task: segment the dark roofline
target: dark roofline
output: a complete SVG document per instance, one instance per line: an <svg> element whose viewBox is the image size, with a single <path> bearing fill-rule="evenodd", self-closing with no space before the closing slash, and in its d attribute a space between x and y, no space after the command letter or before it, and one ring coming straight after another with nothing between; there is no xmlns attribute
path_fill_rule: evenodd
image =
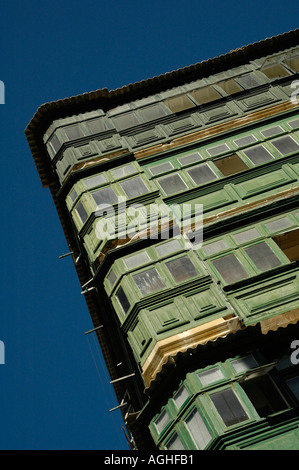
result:
<svg viewBox="0 0 299 470"><path fill-rule="evenodd" d="M27 139L42 182L45 186L50 183L49 178L51 171L47 164L47 158L42 138L44 133L54 120L77 114L98 109L108 110L119 105L149 96L183 84L203 78L247 63L251 61L299 45L299 29L297 29L233 50L226 54L183 68L135 83L110 91L106 88L55 101L41 105L25 129L25 134Z"/></svg>

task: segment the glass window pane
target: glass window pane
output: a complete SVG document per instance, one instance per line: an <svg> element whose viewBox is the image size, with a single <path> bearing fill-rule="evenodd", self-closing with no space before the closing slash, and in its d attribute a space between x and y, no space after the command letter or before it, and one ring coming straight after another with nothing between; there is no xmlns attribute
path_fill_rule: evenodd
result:
<svg viewBox="0 0 299 470"><path fill-rule="evenodd" d="M105 188L92 192L91 194L97 205L97 209L98 209L105 206L114 204L118 202L118 199L116 195L112 189L108 187L109 188Z"/></svg>
<svg viewBox="0 0 299 470"><path fill-rule="evenodd" d="M105 174L99 174L89 178L83 180L85 184L88 188L91 188L104 183L107 181L105 176L103 175Z"/></svg>
<svg viewBox="0 0 299 470"><path fill-rule="evenodd" d="M238 80L244 88L249 89L247 88L252 88L258 85L260 85L254 76L255 75L248 73L250 74L248 74L238 77Z"/></svg>
<svg viewBox="0 0 299 470"><path fill-rule="evenodd" d="M69 140L73 140L81 137L85 135L84 134L79 124L74 125L63 128Z"/></svg>
<svg viewBox="0 0 299 470"><path fill-rule="evenodd" d="M209 256L214 254L227 248L228 248L228 245L226 241L222 239L208 244L204 246L203 251L204 249L205 254Z"/></svg>
<svg viewBox="0 0 299 470"><path fill-rule="evenodd" d="M240 147L248 145L257 141L257 138L253 135L248 135L234 140L234 143L239 147Z"/></svg>
<svg viewBox="0 0 299 470"><path fill-rule="evenodd" d="M139 120L134 112L130 112L113 118L113 121L117 128L120 130L126 129L135 126L139 124Z"/></svg>
<svg viewBox="0 0 299 470"><path fill-rule="evenodd" d="M78 196L76 191L74 188L70 193L69 195L73 203L75 201Z"/></svg>
<svg viewBox="0 0 299 470"><path fill-rule="evenodd" d="M290 121L288 122L289 126L293 129L299 128L299 119L294 119L296 120Z"/></svg>
<svg viewBox="0 0 299 470"><path fill-rule="evenodd" d="M173 277L176 282L182 282L192 277L194 277L198 275L198 273L190 259L186 256L185 257L179 258L166 263L166 265Z"/></svg>
<svg viewBox="0 0 299 470"><path fill-rule="evenodd" d="M247 156L252 162L252 163L256 165L259 164L272 160L274 157L267 151L263 145L258 145L256 146L243 151Z"/></svg>
<svg viewBox="0 0 299 470"><path fill-rule="evenodd" d="M245 250L247 254L255 264L259 270L264 271L271 269L282 264L280 260L276 256L267 243L264 242L257 245L252 246L246 249Z"/></svg>
<svg viewBox="0 0 299 470"><path fill-rule="evenodd" d="M234 154L229 156L214 160L214 163L224 176L226 176L234 174L248 169L248 166L242 161L238 155Z"/></svg>
<svg viewBox="0 0 299 470"><path fill-rule="evenodd" d="M251 228L253 229L249 229L234 235L234 237L238 243L244 243L252 240L261 236L256 228Z"/></svg>
<svg viewBox="0 0 299 470"><path fill-rule="evenodd" d="M174 433L172 437L169 439L165 445L166 449L169 450L185 450L185 448L182 442L177 433Z"/></svg>
<svg viewBox="0 0 299 470"><path fill-rule="evenodd" d="M197 374L201 382L204 386L211 384L220 380L224 378L224 376L220 368L218 366L211 369L201 372Z"/></svg>
<svg viewBox="0 0 299 470"><path fill-rule="evenodd" d="M185 421L186 426L191 435L194 442L199 450L203 449L207 446L211 439L211 436L200 414L197 409L194 409Z"/></svg>
<svg viewBox="0 0 299 470"><path fill-rule="evenodd" d="M115 179L131 175L133 173L137 171L132 163L128 164L128 165L118 168L112 170L112 174Z"/></svg>
<svg viewBox="0 0 299 470"><path fill-rule="evenodd" d="M166 177L157 179L157 180L159 184L167 195L170 195L184 190L187 189L187 186L182 179L178 174L174 174Z"/></svg>
<svg viewBox="0 0 299 470"><path fill-rule="evenodd" d="M158 417L154 422L154 424L159 434L160 434L170 421L170 417L165 409Z"/></svg>
<svg viewBox="0 0 299 470"><path fill-rule="evenodd" d="M178 96L172 97L164 101L164 102L173 113L179 112L183 110L191 108L195 106L195 104L189 99L187 95L182 95Z"/></svg>
<svg viewBox="0 0 299 470"><path fill-rule="evenodd" d="M153 120L163 116L167 115L167 113L161 104L155 104L151 106L150 106L140 109L140 111L142 115L143 118L147 121Z"/></svg>
<svg viewBox="0 0 299 470"><path fill-rule="evenodd" d="M217 83L217 86L221 87L228 95L230 95L244 90L236 83L234 79L229 79Z"/></svg>
<svg viewBox="0 0 299 470"><path fill-rule="evenodd" d="M272 65L261 69L261 71L270 79L274 79L284 77L292 74L284 68L281 64L274 64Z"/></svg>
<svg viewBox="0 0 299 470"><path fill-rule="evenodd" d="M56 154L60 148L61 146L61 143L60 143L58 138L55 134L49 139L49 143L52 148Z"/></svg>
<svg viewBox="0 0 299 470"><path fill-rule="evenodd" d="M272 145L276 147L282 155L285 155L299 150L299 145L289 136L285 136L278 139L271 141Z"/></svg>
<svg viewBox="0 0 299 470"><path fill-rule="evenodd" d="M116 293L116 297L122 308L125 314L129 310L130 306L130 304L126 295L122 287L120 286L117 291Z"/></svg>
<svg viewBox="0 0 299 470"><path fill-rule="evenodd" d="M149 190L145 185L141 178L142 177L137 177L121 182L120 184L122 188L126 194L128 198L132 198L149 192Z"/></svg>
<svg viewBox="0 0 299 470"><path fill-rule="evenodd" d="M228 389L221 391L210 395L211 399L220 415L226 426L230 426L238 423L248 419L248 417L239 400L232 389Z"/></svg>
<svg viewBox="0 0 299 470"><path fill-rule="evenodd" d="M265 224L269 231L274 232L292 226L293 224L289 218L288 217L284 217L279 219L278 219Z"/></svg>
<svg viewBox="0 0 299 470"><path fill-rule="evenodd" d="M91 134L93 134L105 131L106 129L107 131L107 126L105 120L102 118L98 118L88 121L86 121L86 124Z"/></svg>
<svg viewBox="0 0 299 470"><path fill-rule="evenodd" d="M178 160L182 166L188 165L189 164L194 163L202 159L201 155L197 152L194 152L194 153L184 156L178 159Z"/></svg>
<svg viewBox="0 0 299 470"><path fill-rule="evenodd" d="M212 86L208 86L206 87L200 88L189 93L196 101L199 105L219 99L221 96Z"/></svg>
<svg viewBox="0 0 299 470"><path fill-rule="evenodd" d="M115 283L117 279L117 278L113 270L111 270L107 277L107 279L109 282L112 288Z"/></svg>
<svg viewBox="0 0 299 470"><path fill-rule="evenodd" d="M148 262L150 259L147 253L145 252L139 252L141 253L136 253L136 254L125 259L124 258L124 262L127 268L130 269L140 265Z"/></svg>
<svg viewBox="0 0 299 470"><path fill-rule="evenodd" d="M284 60L284 62L295 72L299 72L299 56L291 56Z"/></svg>
<svg viewBox="0 0 299 470"><path fill-rule="evenodd" d="M145 295L155 292L164 288L165 286L158 273L155 268L150 269L150 270L134 275L133 278L137 286L142 294Z"/></svg>
<svg viewBox="0 0 299 470"><path fill-rule="evenodd" d="M229 150L230 150L227 144L222 144L215 146L208 149L207 150L210 156L215 156L225 152Z"/></svg>
<svg viewBox="0 0 299 470"><path fill-rule="evenodd" d="M238 259L233 254L214 260L213 264L218 271L221 275L225 282L230 284L236 282L249 276Z"/></svg>
<svg viewBox="0 0 299 470"><path fill-rule="evenodd" d="M149 170L153 176L160 174L167 171L171 171L174 168L172 164L173 163L167 162L160 164L150 168Z"/></svg>
<svg viewBox="0 0 299 470"><path fill-rule="evenodd" d="M160 256L164 256L174 252L182 249L182 248L178 240L171 240L161 245L156 246L156 249L158 253Z"/></svg>
<svg viewBox="0 0 299 470"><path fill-rule="evenodd" d="M278 134L284 130L278 125L276 126L274 126L265 130L261 131L261 134L265 137L270 137L274 135Z"/></svg>
<svg viewBox="0 0 299 470"><path fill-rule="evenodd" d="M259 365L255 359L252 355L251 355L232 361L231 363L236 372L237 373L241 372L254 368L258 367L258 365Z"/></svg>
<svg viewBox="0 0 299 470"><path fill-rule="evenodd" d="M216 175L207 164L203 164L198 166L197 166L187 171L190 176L195 183L198 184L203 184L207 182L218 178L217 177Z"/></svg>
<svg viewBox="0 0 299 470"><path fill-rule="evenodd" d="M76 207L76 211L80 218L83 224L87 220L88 216L88 215L82 203L80 201L79 203Z"/></svg>
<svg viewBox="0 0 299 470"><path fill-rule="evenodd" d="M173 397L173 399L177 407L180 408L185 402L189 396L189 393L186 387L184 385L180 387L180 388L175 394Z"/></svg>

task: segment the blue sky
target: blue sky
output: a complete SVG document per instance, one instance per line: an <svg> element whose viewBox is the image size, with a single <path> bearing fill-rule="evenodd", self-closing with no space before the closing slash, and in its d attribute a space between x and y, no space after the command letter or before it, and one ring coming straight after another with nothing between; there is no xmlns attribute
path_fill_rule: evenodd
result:
<svg viewBox="0 0 299 470"><path fill-rule="evenodd" d="M59 256L68 250L49 191L42 188L24 133L24 129L40 105L47 102L106 87L112 89L174 70L223 54L231 50L296 28L299 8L297 1L248 2L187 0L111 1L93 0L38 1L0 0L0 72L0 78L5 84L5 104L0 106L1 137L1 233L2 259L1 268L0 339L5 345L5 364L0 365L0 450L35 449L84 449L121 450L127 448L119 412L109 412L117 403L93 335L83 335L92 325L71 258L59 260Z"/></svg>

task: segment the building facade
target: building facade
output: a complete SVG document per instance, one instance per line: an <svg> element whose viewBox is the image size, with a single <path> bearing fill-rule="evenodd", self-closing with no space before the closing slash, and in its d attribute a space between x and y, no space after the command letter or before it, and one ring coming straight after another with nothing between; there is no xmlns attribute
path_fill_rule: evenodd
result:
<svg viewBox="0 0 299 470"><path fill-rule="evenodd" d="M28 125L25 133L43 185L50 189L67 241L118 401L132 449L299 449L299 219L299 29L236 50L217 58L112 91L105 89L42 105Z"/></svg>

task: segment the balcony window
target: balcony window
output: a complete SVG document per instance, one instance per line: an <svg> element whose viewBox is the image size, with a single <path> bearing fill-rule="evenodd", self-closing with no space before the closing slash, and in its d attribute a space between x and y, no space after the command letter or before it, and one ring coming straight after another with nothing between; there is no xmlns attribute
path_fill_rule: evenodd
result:
<svg viewBox="0 0 299 470"><path fill-rule="evenodd" d="M199 185L202 184L206 183L217 178L216 174L212 171L208 164L201 164L201 165L194 167L191 169L187 171L187 172L194 182L194 183Z"/></svg>
<svg viewBox="0 0 299 470"><path fill-rule="evenodd" d="M117 128L117 129L122 130L138 125L140 123L136 115L136 113L132 112L130 112L113 118L113 121Z"/></svg>
<svg viewBox="0 0 299 470"><path fill-rule="evenodd" d="M214 101L222 97L221 96L212 86L208 86L206 87L200 88L189 93L195 100L199 105Z"/></svg>
<svg viewBox="0 0 299 470"><path fill-rule="evenodd" d="M84 136L84 134L80 124L75 124L64 128L65 133L70 141L73 140L77 139Z"/></svg>
<svg viewBox="0 0 299 470"><path fill-rule="evenodd" d="M111 287L113 287L117 279L117 277L113 270L111 270L107 277L107 279L109 282Z"/></svg>
<svg viewBox="0 0 299 470"><path fill-rule="evenodd" d="M195 152L188 155L186 155L180 158L178 158L179 163L183 166L185 166L199 161L203 159L202 158L200 154L197 152Z"/></svg>
<svg viewBox="0 0 299 470"><path fill-rule="evenodd" d="M221 239L216 241L205 245L203 249L206 255L209 256L210 256L216 253L224 250L229 248L228 244L227 243L224 239Z"/></svg>
<svg viewBox="0 0 299 470"><path fill-rule="evenodd" d="M232 155L215 160L214 163L224 176L228 176L248 169L248 166L242 161L238 155L234 154Z"/></svg>
<svg viewBox="0 0 299 470"><path fill-rule="evenodd" d="M145 252L140 252L133 255L129 257L124 259L124 262L127 268L130 269L134 268L143 264L144 264L151 260L150 259L147 253L144 251Z"/></svg>
<svg viewBox="0 0 299 470"><path fill-rule="evenodd" d="M116 195L113 190L109 187L92 192L91 194L93 198L97 205L97 209L103 208L104 207L109 206L118 202L118 199Z"/></svg>
<svg viewBox="0 0 299 470"><path fill-rule="evenodd" d="M168 114L160 103L159 103L140 109L140 112L145 121L149 121L157 119L166 115Z"/></svg>
<svg viewBox="0 0 299 470"><path fill-rule="evenodd" d="M291 75L291 73L280 64L274 64L269 66L268 66L261 69L261 73L262 71L270 80L277 79L287 76Z"/></svg>
<svg viewBox="0 0 299 470"><path fill-rule="evenodd" d="M128 176L136 172L136 170L133 164L131 162L130 164L117 168L113 169L111 172L114 179L117 179Z"/></svg>
<svg viewBox="0 0 299 470"><path fill-rule="evenodd" d="M158 416L154 422L154 424L159 435L162 432L170 421L170 417L166 410L163 410L161 414Z"/></svg>
<svg viewBox="0 0 299 470"><path fill-rule="evenodd" d="M228 284L236 282L249 276L248 274L234 254L230 254L220 258L213 261L213 265L218 271L226 283Z"/></svg>
<svg viewBox="0 0 299 470"><path fill-rule="evenodd" d="M172 97L164 101L165 105L172 111L170 112L176 113L182 111L186 109L190 109L196 105L191 101L187 95L181 95L179 96Z"/></svg>
<svg viewBox="0 0 299 470"><path fill-rule="evenodd" d="M222 144L215 146L208 149L207 151L209 155L213 157L213 156L220 155L220 154L225 152L229 150L231 150L230 149L227 144Z"/></svg>
<svg viewBox="0 0 299 470"><path fill-rule="evenodd" d="M159 274L155 268L153 268L147 271L143 272L142 272L133 276L133 279L135 282L142 295L147 295L155 292L159 290L164 289L165 286Z"/></svg>
<svg viewBox="0 0 299 470"><path fill-rule="evenodd" d="M236 83L234 79L229 79L217 83L217 86L221 87L225 92L228 95L230 95L244 90Z"/></svg>
<svg viewBox="0 0 299 470"><path fill-rule="evenodd" d="M292 137L288 136L284 136L279 138L272 141L271 140L271 144L283 155L286 155L290 153L297 152L299 151L299 146L298 144Z"/></svg>
<svg viewBox="0 0 299 470"><path fill-rule="evenodd" d="M120 183L120 185L126 194L126 195L129 199L149 192L149 190L145 185L143 181L140 176L137 176L137 177L126 180Z"/></svg>
<svg viewBox="0 0 299 470"><path fill-rule="evenodd" d="M165 256L169 254L182 249L181 245L180 245L179 241L174 239L157 246L156 245L156 249L159 255L161 256Z"/></svg>
<svg viewBox="0 0 299 470"><path fill-rule="evenodd" d="M103 173L96 175L89 178L87 178L83 180L88 189L89 188L90 188L98 186L106 182L107 180Z"/></svg>
<svg viewBox="0 0 299 470"><path fill-rule="evenodd" d="M244 151L245 155L249 158L254 165L256 165L261 164L265 162L270 161L274 158L263 145L258 145L245 150Z"/></svg>
<svg viewBox="0 0 299 470"><path fill-rule="evenodd" d="M264 243L257 244L245 249L245 251L250 258L261 272L266 271L274 268L282 264L281 262L274 253L267 243L263 242Z"/></svg>
<svg viewBox="0 0 299 470"><path fill-rule="evenodd" d="M201 382L204 386L214 383L225 378L221 369L217 366L197 374Z"/></svg>
<svg viewBox="0 0 299 470"><path fill-rule="evenodd" d="M190 396L188 391L186 387L183 385L182 385L173 397L173 399L178 409L182 408L181 407L186 401L189 397Z"/></svg>
<svg viewBox="0 0 299 470"><path fill-rule="evenodd" d="M256 79L253 74L249 73L242 76L238 77L238 80L245 89L249 89L255 87L259 85L258 81Z"/></svg>
<svg viewBox="0 0 299 470"><path fill-rule="evenodd" d="M231 363L236 373L244 372L245 371L254 368L258 367L258 364L254 357L252 355L248 355L239 359L233 360Z"/></svg>
<svg viewBox="0 0 299 470"><path fill-rule="evenodd" d="M230 388L211 394L210 397L214 405L223 421L226 426L231 426L239 423L249 419L247 414L234 391Z"/></svg>
<svg viewBox="0 0 299 470"><path fill-rule="evenodd" d="M260 417L266 417L271 414L284 410L288 408L287 404L277 389L269 375L263 375L254 379L248 380L241 384L246 394Z"/></svg>
<svg viewBox="0 0 299 470"><path fill-rule="evenodd" d="M84 224L88 217L88 215L82 203L80 201L76 207L76 212L78 215L82 223Z"/></svg>
<svg viewBox="0 0 299 470"><path fill-rule="evenodd" d="M283 130L281 126L277 125L278 126L273 126L269 128L262 131L261 130L261 134L266 138L269 137L273 137L271 136L276 135L283 132Z"/></svg>
<svg viewBox="0 0 299 470"><path fill-rule="evenodd" d="M130 308L130 303L122 287L120 286L117 291L116 294L116 299L117 299L125 314L127 313Z"/></svg>
<svg viewBox="0 0 299 470"><path fill-rule="evenodd" d="M165 447L168 450L185 450L185 448L180 438L177 433L174 433L170 439L166 442Z"/></svg>
<svg viewBox="0 0 299 470"><path fill-rule="evenodd" d="M175 281L175 282L179 283L184 281L190 278L195 277L199 274L190 259L186 256L181 258L175 259L166 263L166 266L170 272Z"/></svg>
<svg viewBox="0 0 299 470"><path fill-rule="evenodd" d="M158 165L154 166L149 169L152 175L155 176L165 172L170 171L174 168L171 162L166 162Z"/></svg>
<svg viewBox="0 0 299 470"><path fill-rule="evenodd" d="M157 181L162 188L164 192L168 195L174 194L185 190L189 188L187 186L185 183L182 179L178 174L173 174L166 177L160 178L157 179Z"/></svg>
<svg viewBox="0 0 299 470"><path fill-rule="evenodd" d="M106 131L108 128L108 127L104 119L102 118L95 118L97 119L90 120L85 122L85 123L91 134L94 134Z"/></svg>
<svg viewBox="0 0 299 470"><path fill-rule="evenodd" d="M56 154L59 150L60 149L62 144L60 142L57 136L55 134L49 139L48 143L53 152Z"/></svg>
<svg viewBox="0 0 299 470"><path fill-rule="evenodd" d="M257 138L252 134L246 136L238 138L239 139L234 140L234 143L239 147L243 147L252 143L256 142L257 140Z"/></svg>
<svg viewBox="0 0 299 470"><path fill-rule="evenodd" d="M186 427L190 434L198 450L202 450L208 445L212 438L206 425L198 410L194 409L188 417L186 418L185 423Z"/></svg>
<svg viewBox="0 0 299 470"><path fill-rule="evenodd" d="M234 234L234 237L238 244L240 244L245 243L260 237L260 234L256 228L252 228L236 234Z"/></svg>

